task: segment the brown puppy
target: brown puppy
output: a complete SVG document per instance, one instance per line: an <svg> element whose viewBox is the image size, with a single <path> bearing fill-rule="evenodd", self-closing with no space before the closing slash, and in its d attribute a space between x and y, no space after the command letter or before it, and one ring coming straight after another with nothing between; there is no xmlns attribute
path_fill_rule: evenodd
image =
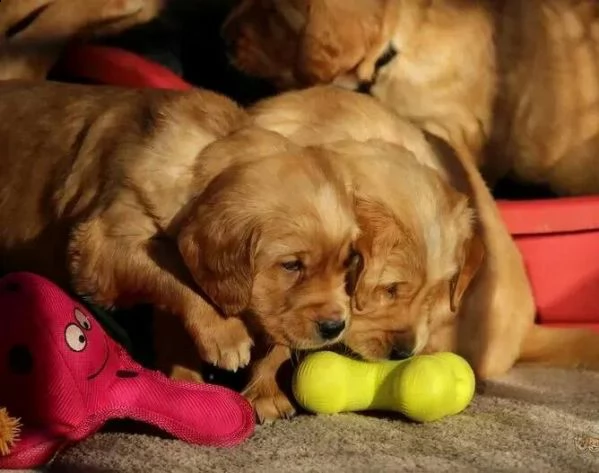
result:
<svg viewBox="0 0 599 473"><path fill-rule="evenodd" d="M44 79L60 55L64 46L72 40L86 39L95 36L119 33L134 26L148 22L158 15L163 6L164 0L88 0L84 2L77 0L1 0L0 5L0 80L13 79Z"/></svg>
<svg viewBox="0 0 599 473"><path fill-rule="evenodd" d="M196 231L208 238L193 247L202 249L211 266L234 273L244 270L236 259L229 259L239 250L238 241L244 239L243 228L236 229L234 222L242 223L248 217L248 209L266 204L276 208L285 215L272 211L265 214L259 230L272 240L269 246L258 243L251 253L254 264L250 303L242 315L254 340L247 396L252 402L261 421L285 415L292 407L275 382L276 369L268 368L287 359L291 349L310 349L338 341L349 322L349 296L346 290L346 274L358 228L354 222L351 202L339 187L320 186L315 192L309 190L317 183L304 182L296 188L294 181L298 182L297 169L291 161L285 173L278 171L271 165L266 165L263 177L268 196L263 190L248 188L248 195L237 195L238 213L225 215L222 205L216 204L199 223ZM337 186L343 183L331 163L331 154L321 150L301 150L278 134L250 127L235 133L207 147L202 154L202 161L213 164L206 174L215 174L216 167L227 167L229 162L242 163L250 159L267 160L273 149L293 151L289 159L307 159L304 165L316 162ZM156 313L155 345L159 368L173 377L199 381L199 359L193 356L192 345L179 324L165 313ZM315 208L306 207L287 214L290 207L276 204L288 194L301 201L314 202ZM232 284L220 290L232 295L245 291L243 285ZM212 275L206 272L204 280L197 279L200 286L210 288ZM213 248L209 240L230 242ZM225 365L230 370L246 363ZM307 336L317 327L317 338ZM278 190L281 185L287 187L284 192ZM294 225L284 225L289 218ZM282 353L285 358L277 362Z"/></svg>
<svg viewBox="0 0 599 473"><path fill-rule="evenodd" d="M348 195L325 157L306 153L275 134L259 130L244 132L253 135L242 142L261 142L260 159L251 159L252 146L236 151L244 160L236 160L228 146L219 147L215 141L232 133L244 123L247 117L233 102L209 92L195 90L187 92L123 89L64 85L7 83L0 88L0 147L4 153L0 169L0 261L3 271L30 270L51 278L104 306L125 306L146 302L179 317L203 359L232 370L247 363L252 341L243 321L235 315L245 313L276 342L298 349L320 346L337 341L349 321L348 298L343 287L346 269L344 265L357 229Z"/></svg>
<svg viewBox="0 0 599 473"><path fill-rule="evenodd" d="M285 88L321 83L334 83L348 88L368 91L403 116L409 118L431 133L447 141L462 154L473 157L490 183L509 173L526 182L546 184L560 194L599 193L599 113L597 98L599 94L599 10L594 0L501 0L438 0L434 1L406 0L242 0L224 25L223 33L229 43L234 64L248 73L269 78L280 87Z"/></svg>
<svg viewBox="0 0 599 473"><path fill-rule="evenodd" d="M375 205L356 205L356 213L362 232L355 246L363 253L365 268L358 282L353 300L354 318L345 343L365 358L383 358L391 356L393 350L411 353L448 350L457 351L469 359L479 377L486 378L502 374L520 359L566 366L583 366L599 369L599 334L587 331L540 328L534 324L534 303L521 256L503 224L493 199L470 159L458 159L444 143L430 136L428 143L423 134L372 98L333 87L318 87L284 94L257 104L250 111L255 123L284 135L299 144L305 145L351 139L365 141L372 138L398 144L411 151L418 160L435 170L436 180L414 167L397 168L389 166L381 173L373 154L383 154L343 145L350 154L363 155L361 172L354 172L355 182ZM469 216L465 202L449 183L469 195L475 221L474 235L464 220ZM397 152L394 159L406 160L405 154Z"/></svg>
<svg viewBox="0 0 599 473"><path fill-rule="evenodd" d="M471 212L465 197L450 187L434 169L419 162L411 152L400 146L377 139L369 139L363 143L355 140L343 140L307 148L308 153L316 153L330 159L336 174L351 191L354 208L363 231L355 246L364 257L363 271L348 264L350 279L349 289L355 292L352 323L346 342L354 351L368 358L383 358L401 356L423 350L428 344L429 332L451 315L447 308L451 290L449 280L459 274L456 279L460 281L451 296L456 305L477 267L476 253L470 251L472 232ZM244 393L253 402L260 420L291 416L295 410L276 382L282 365L291 355L290 344L274 338L257 341L250 367L250 379ZM199 380L197 374L184 368L198 368L198 362L175 321L158 314L159 331L156 338L162 367L174 377ZM289 111L277 106L278 98L273 105L277 112L271 113L268 101L255 107L256 121L267 127L278 122L277 130L290 134L295 141L307 141L315 122L298 120L296 116L309 109L296 107L283 96L281 104L290 105ZM418 149L428 146L413 127L400 121L396 131ZM335 120L343 120L344 115L324 111L320 118L334 130L330 135L317 133L320 137L345 138L336 129ZM239 153L247 152L248 144L230 137L217 143L211 147L231 146ZM442 313L430 302L430 298L442 298ZM167 331L178 343L169 345ZM318 97L324 99L350 98L325 95ZM264 289L272 290L273 282ZM349 135L356 124L347 129ZM467 264L463 259L474 260Z"/></svg>

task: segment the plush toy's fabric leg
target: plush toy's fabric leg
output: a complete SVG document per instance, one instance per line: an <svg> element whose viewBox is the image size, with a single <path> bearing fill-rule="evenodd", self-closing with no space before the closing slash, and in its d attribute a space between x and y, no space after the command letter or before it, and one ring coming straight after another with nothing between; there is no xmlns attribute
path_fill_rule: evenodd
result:
<svg viewBox="0 0 599 473"><path fill-rule="evenodd" d="M24 427L21 432L22 436L19 440L12 445L8 454L4 455L0 454L0 470L11 469L29 469L42 466L48 463L61 448L67 443L66 439L51 437L42 431L38 431Z"/></svg>
<svg viewBox="0 0 599 473"><path fill-rule="evenodd" d="M255 413L248 401L235 391L220 386L172 380L156 371L140 370L138 366L129 360L123 357L123 368L116 373L117 378L110 390L110 400L101 416L107 418L127 418L151 424L178 438L195 444L217 446L232 446L240 443L249 437L253 432L255 424Z"/></svg>

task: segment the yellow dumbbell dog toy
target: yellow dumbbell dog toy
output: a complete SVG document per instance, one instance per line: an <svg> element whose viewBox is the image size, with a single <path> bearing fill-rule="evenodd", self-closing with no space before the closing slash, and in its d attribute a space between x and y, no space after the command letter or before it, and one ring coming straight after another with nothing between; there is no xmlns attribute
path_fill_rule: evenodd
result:
<svg viewBox="0 0 599 473"><path fill-rule="evenodd" d="M357 361L332 352L325 351L313 353L307 356L295 372L293 382L294 397L303 408L313 413L328 414L353 411L374 410L387 410L399 412L413 420L421 422L428 422L459 413L467 407L473 398L475 387L475 376L468 362L461 357L452 353L438 353L430 355L419 355L405 360L372 362Z"/></svg>

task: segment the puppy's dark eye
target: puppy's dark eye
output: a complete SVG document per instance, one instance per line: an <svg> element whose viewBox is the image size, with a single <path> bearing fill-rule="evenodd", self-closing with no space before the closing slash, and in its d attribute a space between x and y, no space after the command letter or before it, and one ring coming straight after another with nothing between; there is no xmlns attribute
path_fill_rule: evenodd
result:
<svg viewBox="0 0 599 473"><path fill-rule="evenodd" d="M389 45L385 51L377 60L375 64L375 71L377 71L383 67L391 62L397 55L397 51L393 45L389 43Z"/></svg>
<svg viewBox="0 0 599 473"><path fill-rule="evenodd" d="M385 289L386 294L392 299L396 298L398 294L400 286L400 282L394 282L396 283L389 284Z"/></svg>
<svg viewBox="0 0 599 473"><path fill-rule="evenodd" d="M285 270L289 272L298 272L304 269L304 264L299 260L292 260L285 262L281 263L281 267Z"/></svg>
<svg viewBox="0 0 599 473"><path fill-rule="evenodd" d="M345 266L348 268L355 268L360 262L362 258L362 256L359 252L352 248L349 253L348 257L345 261Z"/></svg>

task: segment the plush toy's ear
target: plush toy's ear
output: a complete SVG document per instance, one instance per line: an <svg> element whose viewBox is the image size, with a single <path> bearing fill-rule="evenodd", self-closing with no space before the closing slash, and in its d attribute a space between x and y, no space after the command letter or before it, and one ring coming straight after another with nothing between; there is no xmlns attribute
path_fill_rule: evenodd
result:
<svg viewBox="0 0 599 473"><path fill-rule="evenodd" d="M478 271L483 261L485 253L485 248L481 237L475 234L463 244L462 259L459 271L450 282L450 310L455 313L459 308L463 295Z"/></svg>
<svg viewBox="0 0 599 473"><path fill-rule="evenodd" d="M242 210L243 204L222 195L226 190L217 190L213 195L200 197L187 221L181 229L178 236L178 244L180 252L195 281L202 290L221 311L226 316L235 315L248 308L251 296L254 274L254 255L256 246L257 230L247 218L247 211Z"/></svg>

